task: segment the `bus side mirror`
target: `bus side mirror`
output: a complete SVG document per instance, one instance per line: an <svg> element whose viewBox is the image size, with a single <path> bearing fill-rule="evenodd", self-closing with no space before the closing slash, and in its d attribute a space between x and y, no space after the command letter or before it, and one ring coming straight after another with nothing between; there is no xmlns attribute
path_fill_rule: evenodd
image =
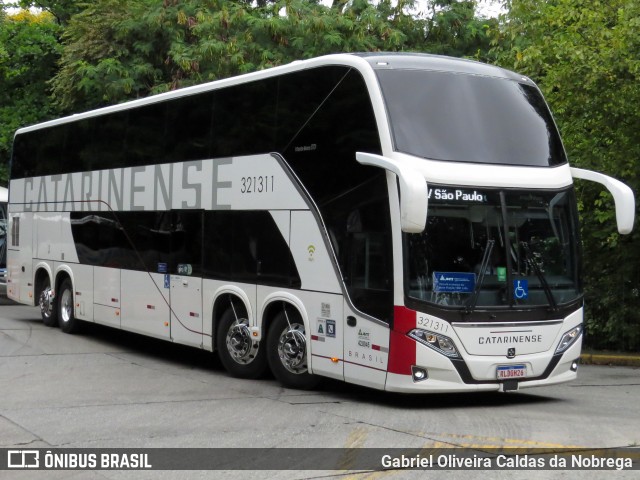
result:
<svg viewBox="0 0 640 480"><path fill-rule="evenodd" d="M400 189L400 209L401 217L400 219L402 231L408 233L421 233L425 230L428 202L428 192L426 180L421 173L399 161L378 155L361 152L356 152L356 160L363 165L375 166L384 169L393 173L398 177Z"/></svg>
<svg viewBox="0 0 640 480"><path fill-rule="evenodd" d="M625 184L609 176L592 171L571 167L571 173L574 178L587 180L602 184L607 188L614 198L616 214L617 227L620 234L629 234L633 229L635 213L635 200L633 191Z"/></svg>

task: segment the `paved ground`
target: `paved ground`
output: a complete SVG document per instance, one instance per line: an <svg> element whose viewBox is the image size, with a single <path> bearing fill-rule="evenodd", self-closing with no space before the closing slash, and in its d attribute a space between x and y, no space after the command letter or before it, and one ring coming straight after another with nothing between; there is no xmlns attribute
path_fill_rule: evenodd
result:
<svg viewBox="0 0 640 480"><path fill-rule="evenodd" d="M272 377L252 382L230 378L212 354L90 324L81 335L69 335L42 325L36 308L7 305L0 307L0 447L41 448L100 447L276 447L437 447L450 446L480 448L501 446L538 447L624 447L640 445L640 369L632 367L583 366L575 383L508 394L446 395L396 395L328 381L315 391L305 392L283 389ZM74 478L107 479L130 478L220 478L222 472L105 472L21 472L0 472L1 478ZM446 472L447 478L576 478L579 472ZM271 471L254 474L255 478L335 478L336 472ZM347 474L351 478L424 478L424 471ZM225 472L224 478L248 478L248 472ZM579 478L602 478L605 472L583 472ZM637 478L637 472L616 472L616 478Z"/></svg>

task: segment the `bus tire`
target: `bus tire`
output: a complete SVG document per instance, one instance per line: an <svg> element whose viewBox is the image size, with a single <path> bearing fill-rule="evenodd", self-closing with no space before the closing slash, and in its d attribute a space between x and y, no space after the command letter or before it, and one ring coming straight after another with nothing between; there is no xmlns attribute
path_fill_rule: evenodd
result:
<svg viewBox="0 0 640 480"><path fill-rule="evenodd" d="M307 366L308 349L307 348L304 324L298 313L294 313L291 308L287 313L283 311L277 314L270 327L267 337L267 357L272 373L285 387L305 390L312 389L318 385L320 378L309 373Z"/></svg>
<svg viewBox="0 0 640 480"><path fill-rule="evenodd" d="M57 295L58 317L59 326L63 332L71 334L77 332L79 328L80 321L75 318L74 313L74 305L72 285L69 278L65 278L61 284Z"/></svg>
<svg viewBox="0 0 640 480"><path fill-rule="evenodd" d="M263 375L267 367L266 355L263 342L253 340L249 328L249 322L246 315L240 314L240 318L236 320L236 313L229 307L223 314L219 323L216 338L216 347L219 353L220 360L225 368L232 376L240 378L254 379Z"/></svg>
<svg viewBox="0 0 640 480"><path fill-rule="evenodd" d="M57 308L56 301L51 288L51 283L49 277L47 276L43 283L38 300L43 324L50 327L54 327L58 325L57 316Z"/></svg>

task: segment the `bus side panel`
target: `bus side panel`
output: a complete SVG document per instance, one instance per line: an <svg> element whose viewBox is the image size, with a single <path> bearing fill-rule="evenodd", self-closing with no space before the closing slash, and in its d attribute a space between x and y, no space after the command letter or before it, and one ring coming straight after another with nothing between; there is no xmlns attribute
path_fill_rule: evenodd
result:
<svg viewBox="0 0 640 480"><path fill-rule="evenodd" d="M165 282L165 274L138 271L122 270L121 278L122 296L121 327L126 330L168 340L170 334L169 321L169 290Z"/></svg>
<svg viewBox="0 0 640 480"><path fill-rule="evenodd" d="M352 317L351 325L345 325L344 345L345 380L351 383L362 385L378 389L383 389L385 385L388 365L390 331L388 325L381 324L367 319L345 302L345 318Z"/></svg>
<svg viewBox="0 0 640 480"><path fill-rule="evenodd" d="M170 330L171 338L177 343L203 348L203 342L202 285L202 278L185 275L172 275L170 277L170 287L171 291L170 296L171 309Z"/></svg>
<svg viewBox="0 0 640 480"><path fill-rule="evenodd" d="M290 248L301 279L303 290L310 290L335 293L340 293L341 291L336 272L319 228L316 220L311 211L291 211L291 237Z"/></svg>
<svg viewBox="0 0 640 480"><path fill-rule="evenodd" d="M72 265L75 298L74 313L77 318L82 320L94 322L94 294L93 289L94 285L93 266L83 265Z"/></svg>
<svg viewBox="0 0 640 480"><path fill-rule="evenodd" d="M63 260L61 256L61 247L62 243L61 234L61 230L60 213L50 212L38 212L34 214L34 257L45 260L53 260L58 261Z"/></svg>
<svg viewBox="0 0 640 480"><path fill-rule="evenodd" d="M120 306L121 286L121 270L116 268L99 267L95 266L93 271L94 285L94 316L95 322L120 328L121 326Z"/></svg>
<svg viewBox="0 0 640 480"><path fill-rule="evenodd" d="M8 297L16 301L29 305L34 305L33 290L33 270L32 265L33 247L32 243L33 239L33 221L34 217L33 213L11 213L10 216L8 237L9 241L7 265L9 278L8 289Z"/></svg>

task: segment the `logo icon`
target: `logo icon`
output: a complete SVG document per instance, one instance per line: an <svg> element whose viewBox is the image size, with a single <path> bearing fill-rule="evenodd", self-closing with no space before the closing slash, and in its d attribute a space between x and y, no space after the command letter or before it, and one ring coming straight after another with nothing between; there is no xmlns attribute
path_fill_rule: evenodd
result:
<svg viewBox="0 0 640 480"><path fill-rule="evenodd" d="M316 250L316 247L313 245L309 245L307 248L309 255L309 261L313 261L314 259L314 254Z"/></svg>
<svg viewBox="0 0 640 480"><path fill-rule="evenodd" d="M40 452L37 450L8 450L8 454L7 465L8 468L39 468L39 456Z"/></svg>
<svg viewBox="0 0 640 480"><path fill-rule="evenodd" d="M528 299L528 280L514 280L513 283L514 291L514 295L516 299Z"/></svg>
<svg viewBox="0 0 640 480"><path fill-rule="evenodd" d="M516 355L516 349L514 348L509 348L507 352L507 358L514 358Z"/></svg>

